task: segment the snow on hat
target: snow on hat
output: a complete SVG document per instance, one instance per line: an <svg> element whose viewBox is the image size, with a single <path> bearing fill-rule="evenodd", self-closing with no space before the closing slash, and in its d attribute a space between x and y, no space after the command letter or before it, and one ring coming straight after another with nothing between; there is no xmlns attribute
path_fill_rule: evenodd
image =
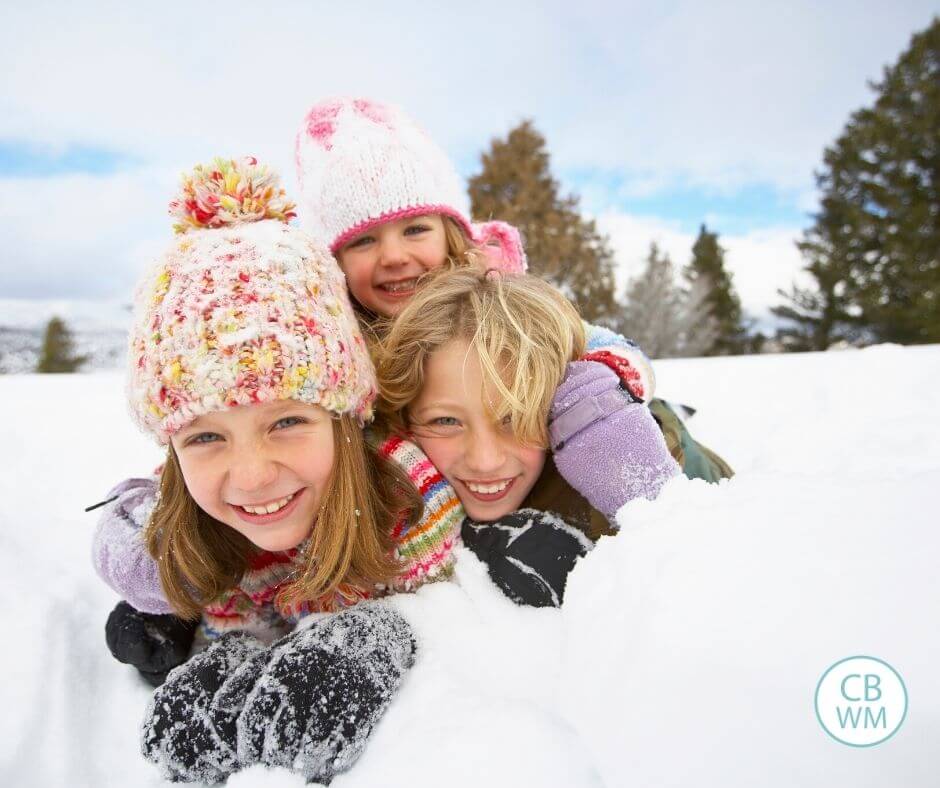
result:
<svg viewBox="0 0 940 788"><path fill-rule="evenodd" d="M183 177L181 195L169 205L180 236L144 278L137 291L130 343L127 394L132 415L139 426L165 444L171 435L200 415L244 404L290 399L318 405L336 414L353 414L363 423L372 417L376 386L374 370L347 295L344 276L329 251L301 231L286 224L295 214L275 174L251 158L236 160L217 159Z"/></svg>
<svg viewBox="0 0 940 788"><path fill-rule="evenodd" d="M517 229L503 222L471 223L467 193L461 179L443 150L410 118L398 108L361 98L340 98L319 102L308 111L296 139L295 155L305 225L316 236L326 242L334 254L349 241L373 227L389 221L427 214L447 215L460 226L472 242L483 247L495 265L509 272L524 272L527 265Z"/></svg>

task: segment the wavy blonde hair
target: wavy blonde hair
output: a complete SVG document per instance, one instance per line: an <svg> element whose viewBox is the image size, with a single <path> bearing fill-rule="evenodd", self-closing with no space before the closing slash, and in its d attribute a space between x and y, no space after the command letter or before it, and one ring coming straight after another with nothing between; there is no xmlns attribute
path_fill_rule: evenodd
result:
<svg viewBox="0 0 940 788"><path fill-rule="evenodd" d="M402 514L414 523L421 518L424 501L401 468L382 457L364 441L363 431L348 415L333 419L335 461L316 522L306 546L305 561L298 576L278 590L277 605L283 609L333 595L346 585L369 592L377 585L387 585L400 569L393 556L392 529ZM250 558L261 551L242 534L204 513L189 493L172 443L161 477L159 501L147 526L146 542L149 553L158 563L161 583L169 602L180 617L194 620L201 615L203 608L237 585L249 565Z"/></svg>
<svg viewBox="0 0 940 788"><path fill-rule="evenodd" d="M395 431L409 432L408 410L423 388L427 358L453 340L465 340L479 357L487 390L499 396L485 406L495 421L509 416L515 437L525 444L548 446L547 419L552 397L562 380L567 363L583 355L585 344L584 326L574 306L552 286L534 276L506 274L472 265L448 267L431 272L403 311L393 321L373 350L380 393L378 411Z"/></svg>

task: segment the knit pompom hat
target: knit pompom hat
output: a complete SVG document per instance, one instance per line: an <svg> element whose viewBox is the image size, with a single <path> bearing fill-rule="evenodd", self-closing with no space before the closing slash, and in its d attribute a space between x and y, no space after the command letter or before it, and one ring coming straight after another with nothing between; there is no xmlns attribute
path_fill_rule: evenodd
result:
<svg viewBox="0 0 940 788"><path fill-rule="evenodd" d="M522 274L527 266L519 232L505 222L472 223L466 187L443 150L401 109L362 98L336 98L318 103L309 110L296 137L295 157L301 193L302 221L309 231L327 244L334 254L350 240L378 225L389 221L427 214L450 216L462 229L470 241L484 249L495 267Z"/></svg>
<svg viewBox="0 0 940 788"><path fill-rule="evenodd" d="M376 389L374 370L347 295L344 277L329 250L286 222L295 215L274 174L251 158L234 161L217 159L183 178L181 195L169 205L180 236L144 278L137 290L130 340L127 392L131 413L140 427L164 443L178 430L201 415L244 404L290 399L318 405L335 414L352 414L362 422L371 420Z"/></svg>

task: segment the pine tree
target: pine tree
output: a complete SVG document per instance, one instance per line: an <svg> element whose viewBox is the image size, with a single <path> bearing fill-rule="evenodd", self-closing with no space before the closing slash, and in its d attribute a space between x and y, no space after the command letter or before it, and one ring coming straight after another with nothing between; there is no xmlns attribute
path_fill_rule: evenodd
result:
<svg viewBox="0 0 940 788"><path fill-rule="evenodd" d="M594 221L586 219L579 214L577 197L559 195L559 184L550 173L550 160L545 141L528 120L511 130L505 139L494 139L488 152L482 154L482 171L470 179L469 189L474 217L481 220L500 219L515 225L523 235L531 272L549 280L577 303L583 316L590 321L612 326L620 312L615 296L614 259L607 239L597 229Z"/></svg>
<svg viewBox="0 0 940 788"><path fill-rule="evenodd" d="M717 323L709 314L706 291L699 282L686 291L677 285L674 266L668 255L660 252L658 245L652 242L643 272L627 285L623 315L617 327L623 334L632 338L653 358L701 355L714 344L717 333Z"/></svg>
<svg viewBox="0 0 940 788"><path fill-rule="evenodd" d="M746 332L743 326L740 300L734 288L732 275L726 268L724 262L725 251L718 242L718 235L707 230L703 223L692 249L692 257L683 274L691 287L700 286L706 290L705 302L709 313L717 323L717 336L713 345L706 350L707 355L743 353L746 340Z"/></svg>
<svg viewBox="0 0 940 788"><path fill-rule="evenodd" d="M719 337L720 327L717 320L711 315L710 288L703 277L681 292L682 309L680 323L680 340L676 355L686 357L694 357L706 355L714 346Z"/></svg>
<svg viewBox="0 0 940 788"><path fill-rule="evenodd" d="M75 356L72 335L64 321L57 317L52 317L47 324L40 356L36 371L40 373L73 373L87 360L86 356Z"/></svg>
<svg viewBox="0 0 940 788"><path fill-rule="evenodd" d="M877 95L874 106L854 112L839 138L825 151L823 169L815 175L822 198L819 214L799 245L816 286L815 291L795 289L785 296L790 303L776 313L794 320L796 327L790 332L815 349L825 349L834 339L854 334L878 341L913 343L940 341L940 19L935 19L926 30L913 36L910 46L893 66L885 68L881 82L870 84Z"/></svg>

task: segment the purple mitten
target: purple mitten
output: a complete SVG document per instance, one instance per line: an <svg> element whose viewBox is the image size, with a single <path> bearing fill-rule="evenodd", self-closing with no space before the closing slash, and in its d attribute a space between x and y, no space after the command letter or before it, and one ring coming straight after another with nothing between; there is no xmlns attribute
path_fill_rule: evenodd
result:
<svg viewBox="0 0 940 788"><path fill-rule="evenodd" d="M610 367L596 361L581 361L568 363L566 374L553 399L549 420L549 432L554 461L564 479L615 525L615 515L624 504L638 497L654 499L666 481L681 472L668 450L661 432L646 405L637 401L621 387L620 379Z"/></svg>
<svg viewBox="0 0 940 788"><path fill-rule="evenodd" d="M155 479L127 479L107 494L118 498L104 507L100 516L92 548L92 556L95 569L102 580L138 611L154 614L174 613L162 590L157 563L149 554L144 543L144 529L156 500L157 487Z"/></svg>

